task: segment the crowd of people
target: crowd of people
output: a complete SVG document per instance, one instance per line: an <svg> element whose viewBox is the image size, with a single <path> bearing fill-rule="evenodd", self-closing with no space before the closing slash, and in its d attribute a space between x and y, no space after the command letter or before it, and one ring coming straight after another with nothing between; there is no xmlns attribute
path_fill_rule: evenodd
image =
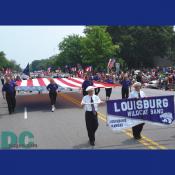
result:
<svg viewBox="0 0 175 175"><path fill-rule="evenodd" d="M66 75L66 77L77 77L84 78L85 81L83 82L82 87L82 92L83 96L87 95L87 93L86 88L89 86L93 86L94 82L100 82L112 84L119 84L122 86L121 93L121 97L122 99L130 97L129 96L129 92L131 92L131 86L136 82L140 82L142 86L142 87L146 87L146 83L147 84L151 81L156 81L157 83L157 88L159 89L170 90L175 90L175 68L171 67L162 68L158 67L157 68L149 69L134 70L134 69L127 71L120 71L117 73L114 71L110 71L110 73L102 72L88 72L81 74L73 73L67 74L59 72L61 73L57 76L62 76ZM9 96L10 93L14 93L14 98L16 94L15 86L16 86L15 82L22 79L22 75L21 77L17 74L3 75L1 72L1 82L3 86L3 97L5 97L5 91L6 93L6 99L8 99L8 103L9 109L12 104L14 103L10 103ZM56 92L58 88L55 84L53 79L52 78L50 84L47 88L49 92L49 95L51 99L52 110L53 112L55 108L54 106L56 99L56 97L55 92ZM105 88L106 96L106 100L109 100L111 96L112 92L112 88ZM95 88L95 95L98 95L100 92L100 88ZM52 72L48 75L53 78L57 75L53 72ZM13 109L10 109L9 110L9 113L12 113ZM28 78L32 78L34 77L30 77ZM16 100L11 100L14 101Z"/></svg>
<svg viewBox="0 0 175 175"><path fill-rule="evenodd" d="M118 73L110 71L112 72L109 74L104 73L106 72L96 73L90 73L90 75L92 78L92 79L104 82L106 78L106 76L110 76L110 78L112 78L114 83L121 83L121 80L124 78L130 80L132 84L133 83L136 81L141 82L142 84L142 86L147 87L147 84L151 82L153 82L157 85L155 86L151 86L158 89L171 90L175 90L175 68L171 67L163 68L158 67L156 68L150 69L146 69L134 70L134 69L126 71L119 71Z"/></svg>

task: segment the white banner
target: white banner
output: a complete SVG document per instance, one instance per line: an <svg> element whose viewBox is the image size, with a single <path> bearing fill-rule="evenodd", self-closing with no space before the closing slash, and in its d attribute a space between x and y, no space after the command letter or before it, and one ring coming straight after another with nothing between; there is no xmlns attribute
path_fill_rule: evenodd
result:
<svg viewBox="0 0 175 175"><path fill-rule="evenodd" d="M125 129L130 128L141 123L143 123L143 121L140 121L126 118L118 116L118 117L111 115L107 115L107 123L108 127L114 131L120 131Z"/></svg>

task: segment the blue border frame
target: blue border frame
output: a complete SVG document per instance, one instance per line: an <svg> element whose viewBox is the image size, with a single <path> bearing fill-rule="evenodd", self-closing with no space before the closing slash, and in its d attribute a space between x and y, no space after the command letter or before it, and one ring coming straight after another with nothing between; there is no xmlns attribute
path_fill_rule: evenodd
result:
<svg viewBox="0 0 175 175"><path fill-rule="evenodd" d="M112 174L147 174L157 174L161 175L170 174L175 171L173 170L175 157L174 151L155 151L121 150L98 150L94 151L80 150L79 151L75 150L44 150L34 151L28 150L26 151L22 150L20 151L0 151L0 158L1 172L8 174L57 174L103 174L107 175Z"/></svg>
<svg viewBox="0 0 175 175"><path fill-rule="evenodd" d="M12 1L8 0L1 1L0 18L0 25L175 25L175 17L174 8L175 2L172 0L107 0L87 0L83 1L77 0L64 0L60 1L56 0L45 1L41 0L29 0L31 1L17 0Z"/></svg>
<svg viewBox="0 0 175 175"><path fill-rule="evenodd" d="M175 14L174 10L175 4L174 0L119 0L110 0L106 1L96 0L81 1L75 0L63 0L65 1L53 0L48 1L34 0L27 1L21 0L17 0L13 1L7 0L0 1L0 25L175 25ZM144 174L148 175L153 174L166 175L174 174L175 151L152 151L110 150L98 150L94 151L82 150L31 150L0 150L0 173L4 175L11 174L45 174L49 175L56 174L102 174L108 175L115 174Z"/></svg>

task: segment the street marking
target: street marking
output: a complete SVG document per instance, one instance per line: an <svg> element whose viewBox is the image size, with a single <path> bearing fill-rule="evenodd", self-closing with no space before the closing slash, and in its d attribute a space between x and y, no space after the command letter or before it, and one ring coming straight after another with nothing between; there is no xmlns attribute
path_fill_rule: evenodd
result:
<svg viewBox="0 0 175 175"><path fill-rule="evenodd" d="M27 107L24 107L24 119L27 119Z"/></svg>
<svg viewBox="0 0 175 175"><path fill-rule="evenodd" d="M98 118L99 118L105 122L106 122L106 118L105 120L98 112Z"/></svg>
<svg viewBox="0 0 175 175"><path fill-rule="evenodd" d="M150 149L167 149L166 147L161 145L156 142L155 142L149 138L146 138L148 137L142 135L142 139L137 141L139 142L145 146ZM60 94L62 97L70 101L80 107L81 107L80 101L76 99L75 100L72 96L65 94ZM98 118L99 118L105 122L107 121L106 116L103 114L99 112L98 113ZM127 129L123 131L125 134L131 138L133 138L133 137L131 133L131 129Z"/></svg>
<svg viewBox="0 0 175 175"><path fill-rule="evenodd" d="M142 135L142 139L143 137L142 141L143 139L149 142L153 145L158 147L160 149L168 149L166 147L161 145L154 141L149 138L147 138L147 137ZM130 133L131 133L131 129L127 129L126 131Z"/></svg>

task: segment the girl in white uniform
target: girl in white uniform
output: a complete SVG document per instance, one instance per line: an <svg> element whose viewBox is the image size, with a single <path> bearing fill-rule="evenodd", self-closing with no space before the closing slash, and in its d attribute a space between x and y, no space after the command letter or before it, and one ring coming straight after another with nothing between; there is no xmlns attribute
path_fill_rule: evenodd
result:
<svg viewBox="0 0 175 175"><path fill-rule="evenodd" d="M84 105L85 115L86 126L88 134L89 140L90 145L94 146L95 144L95 133L98 127L98 117L97 119L98 112L97 114L98 109L98 105L102 102L98 96L96 95L94 95L94 88L93 86L89 86L86 89L86 93L87 91L88 95L84 96L82 100L81 105Z"/></svg>

